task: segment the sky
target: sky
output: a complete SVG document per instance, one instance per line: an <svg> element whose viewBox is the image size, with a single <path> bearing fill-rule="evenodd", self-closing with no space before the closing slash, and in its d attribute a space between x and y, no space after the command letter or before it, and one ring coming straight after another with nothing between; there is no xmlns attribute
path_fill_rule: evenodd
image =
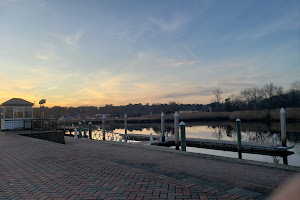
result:
<svg viewBox="0 0 300 200"><path fill-rule="evenodd" d="M39 99L47 99L46 106L102 106L107 104L124 105L131 103L166 103L173 101L180 103L210 103L213 98L212 90L221 87L223 99L246 88L259 87L271 82L285 88L300 77L300 1L285 0L230 0L226 1L218 0L169 0L96 0L82 1L76 0L0 0L0 103L15 97L38 103Z"/></svg>

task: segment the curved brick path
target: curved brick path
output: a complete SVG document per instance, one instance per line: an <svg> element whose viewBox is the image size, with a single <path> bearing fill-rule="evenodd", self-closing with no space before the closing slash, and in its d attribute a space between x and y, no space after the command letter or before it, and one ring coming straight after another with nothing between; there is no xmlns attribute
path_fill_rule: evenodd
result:
<svg viewBox="0 0 300 200"><path fill-rule="evenodd" d="M217 159L212 156L204 156L180 152L161 147L143 146L135 144L123 144L101 141L93 141L85 139L75 139L66 137L66 145L10 134L0 133L0 199L252 199L265 199L268 194L284 180L296 173L296 171L288 170L237 162L233 159Z"/></svg>

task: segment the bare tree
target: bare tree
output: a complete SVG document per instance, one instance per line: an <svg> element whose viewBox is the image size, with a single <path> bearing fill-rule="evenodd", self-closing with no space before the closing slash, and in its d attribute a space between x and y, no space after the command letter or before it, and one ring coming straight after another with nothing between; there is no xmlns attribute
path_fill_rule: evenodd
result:
<svg viewBox="0 0 300 200"><path fill-rule="evenodd" d="M264 92L264 96L267 98L270 98L274 96L283 94L283 88L280 86L276 86L272 83L268 83L270 84L266 84L263 88Z"/></svg>
<svg viewBox="0 0 300 200"><path fill-rule="evenodd" d="M214 93L215 97L214 101L217 103L218 107L218 111L220 111L220 105L221 101L222 97L221 99L221 94L223 93L220 88L219 86L217 89L213 90L213 95Z"/></svg>
<svg viewBox="0 0 300 200"><path fill-rule="evenodd" d="M291 91L300 91L300 80L297 80L295 81L291 84L290 90L291 88Z"/></svg>

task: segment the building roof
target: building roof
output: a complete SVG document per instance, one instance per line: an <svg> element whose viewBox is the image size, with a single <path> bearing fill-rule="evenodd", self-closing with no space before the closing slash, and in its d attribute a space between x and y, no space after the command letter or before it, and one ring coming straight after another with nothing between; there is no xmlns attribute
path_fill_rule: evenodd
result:
<svg viewBox="0 0 300 200"><path fill-rule="evenodd" d="M9 100L3 103L2 102L2 106L33 106L34 104L30 102L20 98L13 98Z"/></svg>

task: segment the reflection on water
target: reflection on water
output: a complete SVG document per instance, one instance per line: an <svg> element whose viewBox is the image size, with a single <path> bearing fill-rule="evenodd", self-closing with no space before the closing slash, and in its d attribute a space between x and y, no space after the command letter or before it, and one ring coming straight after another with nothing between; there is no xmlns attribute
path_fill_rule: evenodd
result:
<svg viewBox="0 0 300 200"><path fill-rule="evenodd" d="M221 122L186 122L186 134L187 138L191 138L208 139L224 141L237 141L236 127L234 122L225 121ZM277 134L277 145L281 145L280 136L280 122L271 123L243 122L241 123L242 135L242 141L247 142L265 144L273 144L272 134ZM294 149L291 150L296 154L288 156L288 165L300 166L300 122L287 122L287 145L294 145ZM150 133L159 134L160 130L160 124L128 124L128 134L144 134L149 135ZM249 154L243 153L243 159L255 160L283 164L283 158L279 157L265 156L266 155ZM228 152L216 150L194 148L190 147L187 151L196 151L198 152L229 157L238 157L236 152ZM123 133L125 132L123 124L110 124L110 130L119 133ZM166 130L173 136L174 130L173 123L166 123Z"/></svg>

